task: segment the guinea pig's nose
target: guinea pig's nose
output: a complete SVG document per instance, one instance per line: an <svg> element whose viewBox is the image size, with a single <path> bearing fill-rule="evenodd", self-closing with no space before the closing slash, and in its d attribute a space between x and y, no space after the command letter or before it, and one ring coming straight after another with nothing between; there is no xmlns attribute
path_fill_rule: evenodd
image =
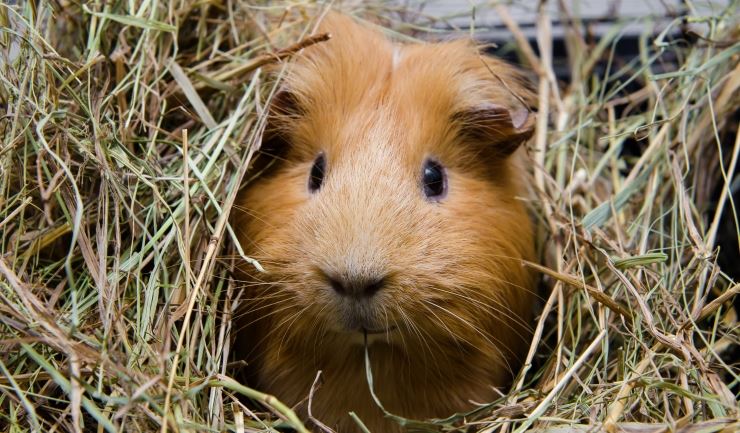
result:
<svg viewBox="0 0 740 433"><path fill-rule="evenodd" d="M334 291L341 295L359 298L366 297L371 297L381 289L385 283L385 277L370 279L362 277L353 277L355 276L343 277L326 273L325 272L326 277Z"/></svg>

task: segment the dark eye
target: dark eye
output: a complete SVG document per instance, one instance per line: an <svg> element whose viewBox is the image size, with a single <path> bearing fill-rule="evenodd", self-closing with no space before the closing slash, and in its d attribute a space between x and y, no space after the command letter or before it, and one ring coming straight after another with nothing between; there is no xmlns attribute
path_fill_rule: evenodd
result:
<svg viewBox="0 0 740 433"><path fill-rule="evenodd" d="M323 182L325 171L326 161L325 157L323 153L318 155L311 169L308 183L308 187L310 192L315 192L320 189Z"/></svg>
<svg viewBox="0 0 740 433"><path fill-rule="evenodd" d="M445 195L447 187L446 177L444 168L437 162L432 160L426 160L424 164L422 173L423 179L423 189L426 196L431 199L441 199Z"/></svg>

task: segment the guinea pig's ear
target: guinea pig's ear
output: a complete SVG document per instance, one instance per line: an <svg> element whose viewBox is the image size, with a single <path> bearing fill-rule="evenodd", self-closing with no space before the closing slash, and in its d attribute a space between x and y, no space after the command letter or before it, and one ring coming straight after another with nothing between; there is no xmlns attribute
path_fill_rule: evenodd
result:
<svg viewBox="0 0 740 433"><path fill-rule="evenodd" d="M296 118L302 114L301 109L295 96L289 89L283 88L276 92L270 100L267 111L267 116L260 147L250 163L250 172L257 175L264 174L279 166L281 161L285 159L290 148L291 134L290 126Z"/></svg>
<svg viewBox="0 0 740 433"><path fill-rule="evenodd" d="M535 114L523 106L512 108L508 108L502 105L491 103L485 103L459 111L453 115L454 120L459 124L461 137L485 146L497 157L505 158L514 152L520 145L528 140L534 133L536 118Z"/></svg>
<svg viewBox="0 0 740 433"><path fill-rule="evenodd" d="M260 153L275 158L283 157L287 151L289 146L289 128L292 123L301 113L301 109L295 95L288 88L282 88L272 97L268 109L268 113L262 141L260 148Z"/></svg>

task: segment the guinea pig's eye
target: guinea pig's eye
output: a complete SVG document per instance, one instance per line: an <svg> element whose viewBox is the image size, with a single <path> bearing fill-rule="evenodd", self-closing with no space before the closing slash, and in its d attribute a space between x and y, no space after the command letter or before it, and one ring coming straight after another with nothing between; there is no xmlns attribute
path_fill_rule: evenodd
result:
<svg viewBox="0 0 740 433"><path fill-rule="evenodd" d="M447 189L447 182L444 168L437 162L433 160L426 160L424 163L422 172L423 184L423 189L427 198L440 200L445 194Z"/></svg>
<svg viewBox="0 0 740 433"><path fill-rule="evenodd" d="M320 189L323 182L325 171L326 161L325 157L323 153L321 153L316 158L311 169L308 183L308 187L310 192L315 192Z"/></svg>

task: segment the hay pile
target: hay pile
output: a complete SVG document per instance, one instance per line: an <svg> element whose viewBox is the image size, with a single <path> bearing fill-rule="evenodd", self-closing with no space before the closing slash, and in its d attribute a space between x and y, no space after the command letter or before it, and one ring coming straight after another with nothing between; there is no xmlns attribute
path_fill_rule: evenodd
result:
<svg viewBox="0 0 740 433"><path fill-rule="evenodd" d="M322 9L311 5L181 0L162 2L114 0L92 4L46 0L0 5L0 355L0 431L265 431L284 424L306 431L289 408L231 379L238 365L229 364L232 321L241 288L231 277L232 267L244 260L228 222L237 188L253 174L245 169L260 135L264 100L275 84L262 67L322 39L309 36ZM543 311L528 361L508 394L474 412L436 422L446 430L465 425L475 431L568 431L593 422L611 431L658 431L665 426L682 431L739 430L740 361L738 323L731 301L740 287L716 262L738 263L738 247L718 249L719 242L739 235L732 189L740 145L738 119L740 77L737 2L711 16L680 15L664 33L645 32L638 57L620 64L611 53L620 36L619 24L600 41L591 41L574 20L567 34L571 83L556 82L548 49L550 17L542 13L539 24L540 56L535 54L512 21L508 23L516 41L513 45L538 78L541 122L531 149L535 174L533 207L538 219L544 279ZM411 36L430 37L424 30L441 22L379 0L343 8Z"/></svg>

